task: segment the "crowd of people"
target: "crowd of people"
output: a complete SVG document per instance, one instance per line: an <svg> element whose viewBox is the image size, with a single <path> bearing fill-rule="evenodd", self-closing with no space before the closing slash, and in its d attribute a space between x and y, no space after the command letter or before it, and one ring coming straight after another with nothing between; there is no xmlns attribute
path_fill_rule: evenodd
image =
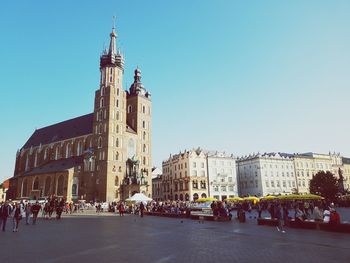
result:
<svg viewBox="0 0 350 263"><path fill-rule="evenodd" d="M8 218L12 218L13 228L13 232L17 232L22 219L24 219L26 225L32 224L35 225L40 211L42 212L42 218L46 219L50 219L54 217L59 220L61 217L62 213L70 214L84 211L88 207L96 207L96 213L104 212L114 212L123 217L125 213L139 215L143 217L145 211L179 215L186 214L189 218L191 211L196 210L193 202L185 201L172 201L158 202L154 201L146 203L133 203L119 202L105 203L97 202L93 203L77 202L66 202L65 199L52 196L40 203L38 201L34 202L4 202L0 204L0 228L5 232ZM267 201L254 202L250 201L236 202L213 201L208 208L212 210L212 216L220 218L231 218L235 211L236 215L240 222L245 222L246 214L250 217L255 212L258 218L262 218L262 213L269 212L271 219L277 219L279 223L277 229L284 233L284 225L288 225L291 219L300 222L307 220L313 220L333 224L340 224L340 214L336 211L334 203L327 204L325 201L285 201L281 202L272 200Z"/></svg>

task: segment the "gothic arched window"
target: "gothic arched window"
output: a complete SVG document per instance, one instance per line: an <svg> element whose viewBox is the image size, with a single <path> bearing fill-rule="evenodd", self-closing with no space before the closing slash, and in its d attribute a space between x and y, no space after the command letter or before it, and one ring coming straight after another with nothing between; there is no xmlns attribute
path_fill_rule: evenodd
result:
<svg viewBox="0 0 350 263"><path fill-rule="evenodd" d="M51 177L47 177L45 181L45 188L44 195L46 196L50 195L51 181Z"/></svg>
<svg viewBox="0 0 350 263"><path fill-rule="evenodd" d="M28 195L28 182L27 178L25 178L22 183L22 192L21 196L23 197L27 197Z"/></svg>
<svg viewBox="0 0 350 263"><path fill-rule="evenodd" d="M76 154L78 156L80 156L82 153L82 148L81 141L79 141L77 145Z"/></svg>
<svg viewBox="0 0 350 263"><path fill-rule="evenodd" d="M62 175L60 175L57 181L57 195L59 196L63 196L64 192L64 176Z"/></svg>
<svg viewBox="0 0 350 263"><path fill-rule="evenodd" d="M99 137L98 142L98 148L102 148L102 137Z"/></svg>
<svg viewBox="0 0 350 263"><path fill-rule="evenodd" d="M100 101L100 108L104 107L104 98L101 98Z"/></svg>
<svg viewBox="0 0 350 263"><path fill-rule="evenodd" d="M38 177L36 177L33 184L33 190L39 190L39 181Z"/></svg>

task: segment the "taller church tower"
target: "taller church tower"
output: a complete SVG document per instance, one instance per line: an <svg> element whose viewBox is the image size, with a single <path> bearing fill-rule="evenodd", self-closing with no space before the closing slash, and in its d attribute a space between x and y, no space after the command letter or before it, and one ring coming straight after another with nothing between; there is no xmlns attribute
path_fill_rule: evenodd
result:
<svg viewBox="0 0 350 263"><path fill-rule="evenodd" d="M116 41L117 35L114 27L110 35L110 43L108 51L105 49L100 58L100 88L95 92L94 113L94 138L96 162L96 191L95 196L100 200L111 201L120 199L119 191L120 183L123 178L123 171L125 172L123 161L125 158L125 151L123 151L123 140L124 132L126 127L125 123L126 117L126 94L123 90L122 85L124 70L124 59L122 53L117 48Z"/></svg>
<svg viewBox="0 0 350 263"><path fill-rule="evenodd" d="M129 91L124 91L122 86L124 71L124 59L122 53L117 48L115 27L113 27L110 37L110 42L108 52L105 48L100 58L100 87L95 93L93 130L94 144L94 155L96 160L95 185L95 198L101 201L113 202L112 201L124 200L137 192L141 192L148 196L152 194L151 183L152 162L151 155L151 94L145 89L141 83L141 71L138 69L135 70L134 82L131 86Z"/></svg>

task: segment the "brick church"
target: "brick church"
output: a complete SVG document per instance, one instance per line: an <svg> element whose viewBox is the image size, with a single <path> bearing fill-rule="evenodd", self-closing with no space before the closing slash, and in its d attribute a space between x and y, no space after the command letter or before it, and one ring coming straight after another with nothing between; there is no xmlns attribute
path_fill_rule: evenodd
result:
<svg viewBox="0 0 350 263"><path fill-rule="evenodd" d="M10 179L10 187L8 194L10 199L32 199L43 198L53 195L67 198L68 201L80 199L105 201L109 202L113 201L124 200L139 191L150 197L152 192L151 173L152 169L151 140L151 115L152 111L151 94L145 88L141 82L141 71L137 68L134 72L134 81L128 90L123 90L124 60L123 55L117 47L116 40L117 36L114 27L110 35L109 49L104 49L100 58L100 81L99 88L95 91L94 112L42 128L35 131L16 155L14 176Z"/></svg>

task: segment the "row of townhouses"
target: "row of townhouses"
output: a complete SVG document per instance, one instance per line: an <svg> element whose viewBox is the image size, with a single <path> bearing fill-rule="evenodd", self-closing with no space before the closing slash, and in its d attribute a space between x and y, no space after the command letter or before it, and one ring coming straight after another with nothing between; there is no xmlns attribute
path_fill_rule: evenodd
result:
<svg viewBox="0 0 350 263"><path fill-rule="evenodd" d="M344 188L350 190L350 159L335 153L324 154L308 153L299 154L277 153L252 154L248 156L238 158L221 152L212 152L199 149L193 149L193 150L181 152L175 155L171 155L167 160L163 161L162 168L162 174L159 170L152 180L153 200L193 200L204 197L212 197L222 200L230 197L251 195L260 196L265 196L271 194L309 193L309 185L313 175L320 171L329 171L339 178L342 174L344 181Z"/></svg>
<svg viewBox="0 0 350 263"><path fill-rule="evenodd" d="M199 148L188 151L181 152L175 155L171 155L167 160L163 161L162 168L162 175L155 176L152 182L153 186L152 194L154 200L182 200L191 201L198 198L213 197L223 200L229 197L238 196L238 189L236 169L236 159L232 155L228 155L223 152L215 152L205 151Z"/></svg>

